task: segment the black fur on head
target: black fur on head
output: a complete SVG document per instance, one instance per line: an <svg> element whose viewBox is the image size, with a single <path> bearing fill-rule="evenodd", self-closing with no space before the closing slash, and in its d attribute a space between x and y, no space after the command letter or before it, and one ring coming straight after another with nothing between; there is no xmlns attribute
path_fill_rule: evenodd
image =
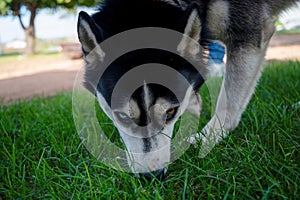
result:
<svg viewBox="0 0 300 200"><path fill-rule="evenodd" d="M141 65L149 63L153 63L155 65L156 63L165 65L174 69L180 73L193 87L194 91L197 91L204 82L204 79L195 68L193 65L180 56L170 52L162 50L154 49L142 49L130 52L120 57L116 60L107 68L99 82L97 89L103 96L109 105L111 101L111 95L115 86L119 79L129 71L134 68ZM152 86L149 86L154 99L167 96L171 98L169 100L175 103L179 103L175 96L163 86L159 87L152 84L149 84ZM162 77L163 81L169 82L172 85L176 86L177 90L176 93L184 95L187 89L185 85L180 81L180 77L172 76ZM137 94L132 97L138 101L140 97ZM122 95L126 96L128 94L120 94L120 99ZM151 81L145 80L146 84ZM130 79L125 81L131 81ZM181 95L180 98L184 98Z"/></svg>
<svg viewBox="0 0 300 200"><path fill-rule="evenodd" d="M92 17L96 24L101 27L111 36L118 33L135 28L146 27L161 27L179 31L182 32L185 27L187 18L185 15L185 11L180 8L158 0L106 0L100 5L99 12L95 13Z"/></svg>
<svg viewBox="0 0 300 200"><path fill-rule="evenodd" d="M200 16L197 3L191 4L187 9L183 9L177 6L172 5L162 1L152 0L105 0L101 5L98 12L90 16L83 12L79 13L78 30L79 38L82 44L84 56L88 55L93 48L106 39L114 35L130 29L145 27L160 27L174 30L183 33L187 24L192 11L196 11ZM205 80L194 67L195 66L203 67L202 59L198 59L194 66L189 63L179 56L172 53L156 49L140 49L126 54L120 57L111 64L106 70L97 84L93 85L98 78L97 75L101 69L101 55L91 63L86 59L87 65L85 75L85 87L94 93L98 90L103 96L107 103L111 105L111 93L117 81L127 72L134 67L148 63L158 63L166 65L176 70L184 76L193 86L196 93ZM159 96L167 93L166 88L151 85L151 89L154 96ZM169 80L176 82L176 77L164 77ZM188 88L181 88L180 82L178 82L178 89L186 90ZM89 65L93 65L90 69Z"/></svg>

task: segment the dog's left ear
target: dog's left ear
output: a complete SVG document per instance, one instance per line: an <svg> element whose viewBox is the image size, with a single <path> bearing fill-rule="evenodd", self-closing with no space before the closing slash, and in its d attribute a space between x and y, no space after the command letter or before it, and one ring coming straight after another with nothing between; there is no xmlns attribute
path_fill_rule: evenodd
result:
<svg viewBox="0 0 300 200"><path fill-rule="evenodd" d="M177 51L183 56L186 55L191 56L195 56L199 54L200 52L200 45L199 43L201 31L201 22L200 17L199 8L198 4L194 3L188 8L187 8L184 22L185 24L184 34L182 39L177 47Z"/></svg>
<svg viewBox="0 0 300 200"><path fill-rule="evenodd" d="M105 54L101 48L99 44L103 39L104 32L102 28L98 26L90 16L85 12L82 11L79 13L77 29L78 31L78 37L80 42L82 46L82 50L84 55L84 59L88 62L89 62L89 59L87 59L88 55L91 54L93 59L91 61L98 59L103 60Z"/></svg>

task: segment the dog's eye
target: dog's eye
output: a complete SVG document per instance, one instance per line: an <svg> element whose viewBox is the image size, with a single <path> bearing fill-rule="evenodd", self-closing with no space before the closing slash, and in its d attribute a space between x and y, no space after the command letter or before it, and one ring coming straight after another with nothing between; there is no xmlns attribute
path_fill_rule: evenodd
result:
<svg viewBox="0 0 300 200"><path fill-rule="evenodd" d="M167 122L174 118L176 114L178 107L174 107L169 109L166 111L166 120Z"/></svg>
<svg viewBox="0 0 300 200"><path fill-rule="evenodd" d="M173 108L169 109L166 113L168 114L166 115L170 115L174 114L175 110L175 108Z"/></svg>
<svg viewBox="0 0 300 200"><path fill-rule="evenodd" d="M115 114L120 122L127 124L131 123L132 120L131 119L127 114L120 112L116 112Z"/></svg>

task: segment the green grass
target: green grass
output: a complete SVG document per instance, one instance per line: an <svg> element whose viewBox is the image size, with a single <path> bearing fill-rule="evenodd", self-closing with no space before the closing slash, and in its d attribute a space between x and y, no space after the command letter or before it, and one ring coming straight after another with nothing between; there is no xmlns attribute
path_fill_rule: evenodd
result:
<svg viewBox="0 0 300 200"><path fill-rule="evenodd" d="M21 55L20 53L8 53L6 54L1 54L0 57L0 64L3 64L1 65L5 64L10 63L18 59Z"/></svg>
<svg viewBox="0 0 300 200"><path fill-rule="evenodd" d="M274 63L266 67L259 85L237 129L218 145L203 159L198 157L199 147L195 150L192 146L180 159L170 165L167 176L162 182L155 181L142 184L138 178L129 174L113 170L100 163L85 149L77 135L73 121L71 101L72 94L68 93L60 94L55 97L45 99L41 98L36 98L29 102L21 101L9 106L0 105L0 139L1 143L0 152L0 199L42 199L46 198L55 199L198 199L300 199L300 105L295 105L300 99L300 63L294 62ZM204 108L201 122L202 126L210 117L209 108ZM203 96L204 101L210 102L208 97ZM201 92L205 95L205 89Z"/></svg>
<svg viewBox="0 0 300 200"><path fill-rule="evenodd" d="M25 56L19 53L9 53L5 54L0 54L0 68L2 64L3 65L7 64L20 62L20 60L25 61L37 59L42 59L54 57L56 57L61 54L59 53L38 53L34 55L30 56Z"/></svg>
<svg viewBox="0 0 300 200"><path fill-rule="evenodd" d="M291 34L300 34L300 30L298 27L298 29L284 30L276 31L276 34L279 34L281 35L288 34L286 35Z"/></svg>

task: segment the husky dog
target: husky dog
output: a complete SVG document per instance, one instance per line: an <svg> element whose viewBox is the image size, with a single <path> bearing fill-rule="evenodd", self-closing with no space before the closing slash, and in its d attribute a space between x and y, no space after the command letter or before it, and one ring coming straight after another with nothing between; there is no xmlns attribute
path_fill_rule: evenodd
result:
<svg viewBox="0 0 300 200"><path fill-rule="evenodd" d="M246 0L242 1L230 0L106 0L101 5L99 11L91 16L84 12L79 13L78 26L78 33L86 63L85 72L85 85L97 98L101 107L106 114L114 123L129 152L136 152L141 154L132 156L134 161L132 168L132 172L143 172L144 177L149 177L151 173L160 178L165 174L170 157L171 140L175 122L186 110L199 115L201 108L201 99L198 93L199 89L204 82L208 72L203 47L211 40L221 40L226 46L227 58L225 74L214 115L202 131L205 136L195 135L189 138L190 142L195 143L197 139L201 139L203 144L212 140L217 143L237 126L253 92L261 73L266 49L275 30L274 24L277 15L297 2L297 0L276 0L254 1ZM183 38L176 45L179 53L193 59L196 69L183 59L167 51L149 48L136 50L123 55L110 64L101 77L97 76L108 54L99 44L109 38L124 31L143 27L160 27L174 30L180 32L196 41L196 45ZM181 84L180 77L175 75L160 78L171 81L180 97L180 99L171 91L167 87L149 82L145 79L143 85L138 88L127 98L125 92L120 92L116 97L116 105L112 107L112 94L115 86L122 77L133 68L148 63L159 63L169 66L180 73L190 84ZM165 148L164 153L154 153L159 149ZM160 76L158 72L153 68L153 72ZM146 154L153 151L153 154ZM122 85L126 88L126 84Z"/></svg>

